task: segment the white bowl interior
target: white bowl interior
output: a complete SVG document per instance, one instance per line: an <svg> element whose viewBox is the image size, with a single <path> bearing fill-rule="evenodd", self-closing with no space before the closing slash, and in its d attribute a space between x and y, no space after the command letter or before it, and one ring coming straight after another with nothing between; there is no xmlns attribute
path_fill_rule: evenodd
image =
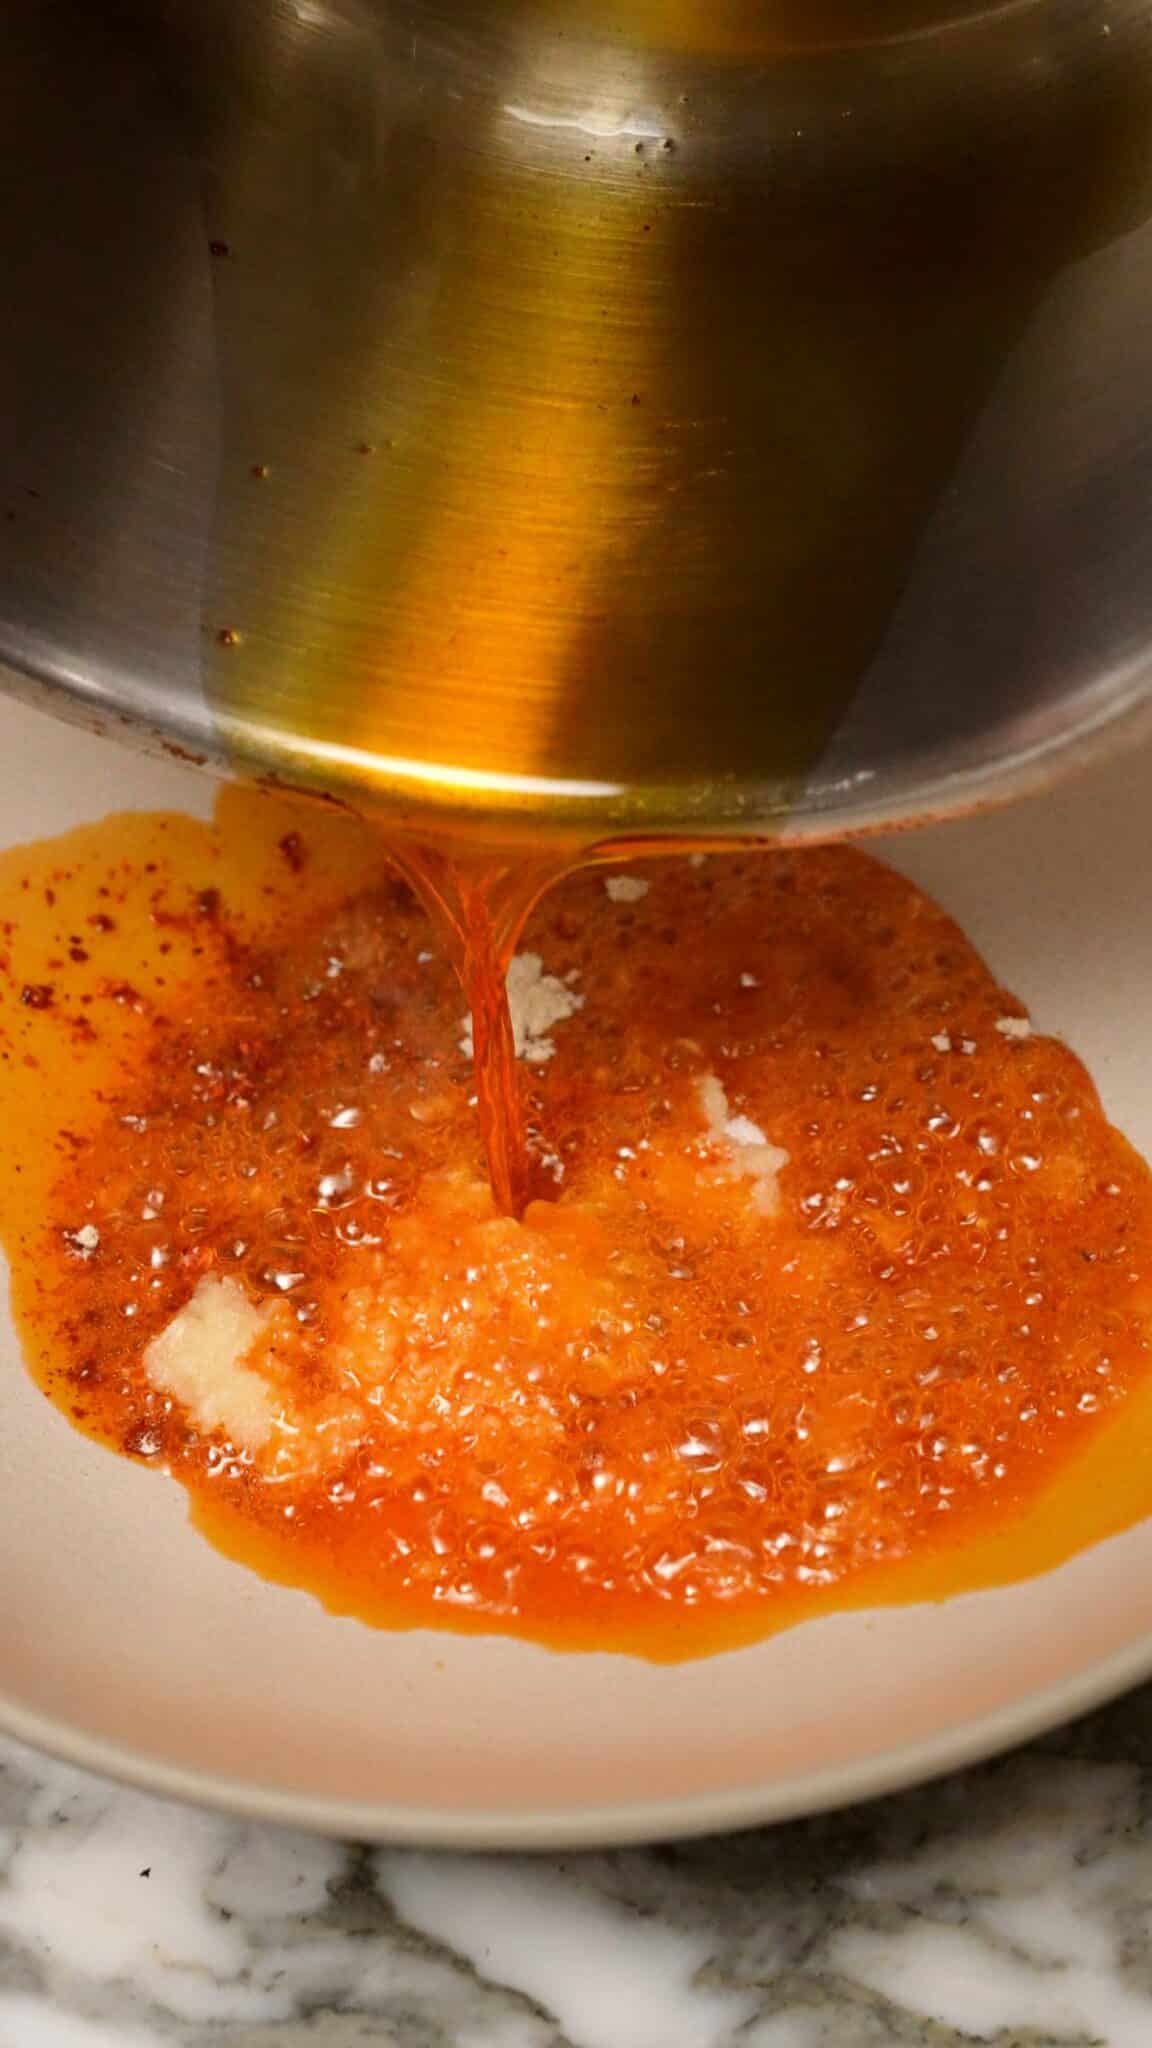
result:
<svg viewBox="0 0 1152 2048"><path fill-rule="evenodd" d="M762 1819L862 1795L965 1759L1084 1706L1152 1668L1152 1520L1035 1581L937 1604L821 1619L736 1653L673 1668L618 1657L559 1655L496 1637L381 1633L327 1615L310 1596L268 1585L214 1553L188 1524L181 1490L78 1436L25 1376L7 1308L0 1315L0 1723L33 1742L167 1790L347 1833L463 1843L552 1844L649 1836ZM1152 797L1152 751L1146 749L1025 807L889 842L880 849L955 912L1006 982L1087 1059L1113 1117L1144 1152L1152 1152L1152 1094L1143 1042L1152 995L1152 950L1144 892ZM24 841L128 805L208 809L212 785L0 701L4 840Z"/></svg>

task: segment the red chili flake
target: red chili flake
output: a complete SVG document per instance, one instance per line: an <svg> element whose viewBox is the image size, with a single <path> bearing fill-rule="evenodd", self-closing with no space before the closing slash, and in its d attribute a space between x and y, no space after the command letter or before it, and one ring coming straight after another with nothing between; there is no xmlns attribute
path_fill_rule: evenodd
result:
<svg viewBox="0 0 1152 2048"><path fill-rule="evenodd" d="M292 830L282 836L278 842L278 849L292 872L297 874L301 872L307 863L308 855L307 850L298 832Z"/></svg>
<svg viewBox="0 0 1152 2048"><path fill-rule="evenodd" d="M221 899L219 890L214 887L208 887L198 892L196 899L196 905L198 914L203 917L214 920L220 915Z"/></svg>
<svg viewBox="0 0 1152 2048"><path fill-rule="evenodd" d="M20 998L22 1004L34 1009L43 1010L50 1008L54 1001L55 990L52 984L26 984L22 988Z"/></svg>
<svg viewBox="0 0 1152 2048"><path fill-rule="evenodd" d="M74 942L68 948L70 960L76 963L86 962L90 957L86 949L80 943Z"/></svg>
<svg viewBox="0 0 1152 2048"><path fill-rule="evenodd" d="M126 981L108 984L104 992L118 1004L129 1005L139 1010L144 1007L143 1000L135 987Z"/></svg>
<svg viewBox="0 0 1152 2048"><path fill-rule="evenodd" d="M228 259L232 253L230 244L226 241L218 239L209 240L209 252L212 257L218 259Z"/></svg>

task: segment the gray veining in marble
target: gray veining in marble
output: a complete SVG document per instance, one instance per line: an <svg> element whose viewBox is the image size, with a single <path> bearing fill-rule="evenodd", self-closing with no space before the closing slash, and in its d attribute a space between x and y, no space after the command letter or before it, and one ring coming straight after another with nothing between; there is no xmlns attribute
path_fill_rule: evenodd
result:
<svg viewBox="0 0 1152 2048"><path fill-rule="evenodd" d="M753 1834L639 1851L543 1858L441 1856L338 1845L169 1806L0 1745L0 2048L664 2048L1152 2048L1152 1687L1012 1757L870 1807Z"/></svg>

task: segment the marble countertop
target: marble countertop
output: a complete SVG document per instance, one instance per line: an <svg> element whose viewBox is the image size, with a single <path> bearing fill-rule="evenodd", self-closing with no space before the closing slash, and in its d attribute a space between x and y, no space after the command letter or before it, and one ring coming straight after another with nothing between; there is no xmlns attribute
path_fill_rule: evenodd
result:
<svg viewBox="0 0 1152 2048"><path fill-rule="evenodd" d="M249 1825L151 1800L0 1743L0 2048L562 2048L1090 2048L1152 2048L1152 1686L1008 1759L862 1809L747 1835L646 1850L543 1858L464 1857L363 1849Z"/></svg>

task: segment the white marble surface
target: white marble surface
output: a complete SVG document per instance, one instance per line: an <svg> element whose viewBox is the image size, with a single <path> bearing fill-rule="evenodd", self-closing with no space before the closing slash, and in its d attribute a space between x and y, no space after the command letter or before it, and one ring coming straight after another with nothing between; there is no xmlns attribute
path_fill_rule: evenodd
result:
<svg viewBox="0 0 1152 2048"><path fill-rule="evenodd" d="M361 1849L243 1824L150 1800L0 1743L0 2048L458 2048L972 2048L1152 2048L1152 1687L1014 1757L867 1808L746 1836L639 1851L548 1858L460 1857Z"/></svg>

